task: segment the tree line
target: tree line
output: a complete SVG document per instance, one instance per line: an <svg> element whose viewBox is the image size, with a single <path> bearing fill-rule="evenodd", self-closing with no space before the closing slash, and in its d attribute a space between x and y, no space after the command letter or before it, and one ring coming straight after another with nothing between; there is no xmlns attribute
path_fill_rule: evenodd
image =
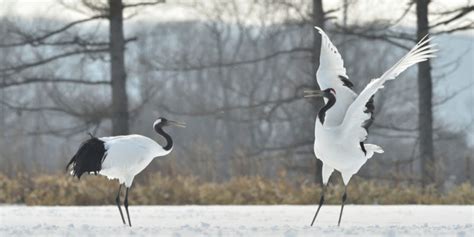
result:
<svg viewBox="0 0 474 237"><path fill-rule="evenodd" d="M178 160L166 165L183 167L198 163L188 172L214 180L221 180L237 175L266 174L270 176L282 169L295 174L304 174L315 182L320 182L321 163L316 162L312 153L314 118L323 101L302 99L303 89L317 87L315 75L319 62L320 37L312 26L319 26L332 34L343 54L351 79L359 89L373 76L390 64L390 60L426 35L447 35L474 28L474 24L468 16L474 9L470 4L434 11L429 0L405 1L401 15L387 21L376 19L359 24L351 9L357 7L359 1L343 0L333 8L326 7L327 1L253 1L246 4L236 0L215 1L211 4L188 1L102 1L82 0L78 3L57 2L67 9L81 13L85 17L72 21L49 19L26 20L5 16L0 25L0 50L2 54L0 61L0 101L2 141L0 155L2 162L11 166L23 162L51 168L51 163L60 164L74 148L72 141L82 140L88 131L100 136L127 134L131 132L150 134L147 124L158 114L180 117L191 125L186 131L177 131ZM360 174L368 178L400 179L425 185L443 182L443 174L464 174L462 167L471 160L465 133L448 128L436 129L433 111L433 69L431 61L418 65L416 90L398 87L376 98L377 117L372 136L397 152L385 154L390 159L378 159ZM176 4L198 16L199 20L149 23L127 22L146 10L159 8L168 4ZM418 106L395 117L390 107L401 108L400 104L409 100L418 101ZM443 158L447 151L455 152L457 167L450 167ZM413 28L397 27L398 23L411 16L416 18ZM452 142L437 150L435 145L444 143L443 136ZM359 56L369 54L373 62L363 62ZM395 126L394 119L404 120L403 126ZM394 99L391 95L405 93L406 97ZM417 113L417 121L407 121L408 116L412 117ZM412 175L414 169L419 170L420 176ZM204 172L209 168L216 172Z"/></svg>

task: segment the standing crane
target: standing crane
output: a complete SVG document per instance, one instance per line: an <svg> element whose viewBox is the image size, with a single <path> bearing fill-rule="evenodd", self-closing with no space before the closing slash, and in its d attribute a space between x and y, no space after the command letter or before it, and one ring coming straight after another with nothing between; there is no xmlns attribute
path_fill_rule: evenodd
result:
<svg viewBox="0 0 474 237"><path fill-rule="evenodd" d="M372 80L358 96L353 90L353 84L348 78L341 55L321 28L315 27L322 36L321 44L320 63L317 73L317 82L322 90L305 90L305 97L323 97L325 104L320 110L315 121L315 137L314 150L316 157L323 162L322 173L323 186L318 208L311 223L313 225L324 201L324 196L329 178L335 169L341 173L344 185L344 190L338 223L340 225L345 202L347 198L346 189L351 177L376 153L384 153L383 149L376 145L365 143L368 135L368 129L373 121L374 104L373 99L376 92L383 87L386 81L395 79L398 75L411 66L434 57L436 52L435 45L429 43L431 39L425 36L404 56L394 65L380 77Z"/></svg>
<svg viewBox="0 0 474 237"><path fill-rule="evenodd" d="M122 185L126 187L124 204L128 220L129 227L131 224L128 206L128 197L129 189L133 182L134 177L147 167L154 158L164 156L170 153L173 147L173 141L170 135L165 132L163 128L171 125L181 127L185 127L184 123L172 121L162 117L160 117L154 122L153 127L155 131L166 139L166 145L162 146L150 138L138 134L120 136L102 137L98 138L93 136L81 144L77 152L66 166L67 171L71 165L71 174L79 179L85 172L103 175L110 179L118 179L119 183L119 189L115 200L119 210L123 223L126 224L120 204L120 197Z"/></svg>

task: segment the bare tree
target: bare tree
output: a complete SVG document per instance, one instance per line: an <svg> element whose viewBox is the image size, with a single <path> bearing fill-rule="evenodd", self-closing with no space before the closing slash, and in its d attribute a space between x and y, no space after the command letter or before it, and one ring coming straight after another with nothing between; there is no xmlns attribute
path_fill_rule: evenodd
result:
<svg viewBox="0 0 474 237"><path fill-rule="evenodd" d="M87 9L83 13L93 15L87 18L73 21L55 29L47 29L33 33L18 26L13 27L9 30L17 36L10 42L0 44L0 48L22 48L29 47L40 48L37 52L39 60L28 62L20 60L12 65L0 68L1 75L5 78L0 84L1 89L37 84L49 83L55 85L61 83L87 85L110 85L111 91L111 109L97 108L96 114L103 114L102 119L112 119L112 134L116 135L129 133L129 103L126 88L125 48L126 43L136 40L136 37L125 38L123 33L124 9L133 9L145 6L153 6L164 2L163 0L134 2L129 4L125 3L120 0L110 0L106 2L82 0L80 6L65 6L77 11L84 11L80 8ZM44 67L62 60L79 56L101 59L105 52L110 59L110 80L74 78L53 76L32 76L31 72L37 68ZM105 20L109 22L109 29L108 40L104 40L101 35L93 32L86 36L78 31L73 31L73 29L94 21ZM68 106L59 99L56 104L56 108L52 109L58 111L62 111L72 116L88 121L90 117L85 114L93 115L94 113L79 111L72 106ZM42 111L42 107L34 108L19 106L9 106L29 111ZM47 53L52 46L58 53L52 56ZM110 111L110 113L100 113L100 111ZM10 104L2 100L2 104Z"/></svg>
<svg viewBox="0 0 474 237"><path fill-rule="evenodd" d="M429 60L419 63L418 70L419 116L418 120L420 147L420 155L422 166L422 185L423 187L435 181L435 160L433 146L433 126L432 103L432 92L433 94L431 71L431 64ZM417 26L417 40L420 40L429 33L428 10L428 6L431 0L417 0L416 4Z"/></svg>
<svg viewBox="0 0 474 237"><path fill-rule="evenodd" d="M110 45L109 52L111 59L110 68L111 72L112 96L112 127L113 135L121 135L129 133L129 126L128 101L126 89L126 77L124 57L125 43L123 29L123 7L122 0L108 0L109 6L109 20L110 24L109 39Z"/></svg>
<svg viewBox="0 0 474 237"><path fill-rule="evenodd" d="M419 114L418 123L420 146L420 156L422 164L422 186L436 182L436 164L433 140L433 98L432 71L430 60L418 64L418 82L419 104ZM428 18L430 14L429 7L431 0L416 0L417 31L417 41L427 35L432 29L437 34L451 33L470 29L474 29L474 21L470 20L463 22L461 20L474 10L474 6L464 6L436 14L447 16L447 19L440 20L431 25ZM448 29L437 31L436 28L442 25L448 25L457 22L461 23Z"/></svg>

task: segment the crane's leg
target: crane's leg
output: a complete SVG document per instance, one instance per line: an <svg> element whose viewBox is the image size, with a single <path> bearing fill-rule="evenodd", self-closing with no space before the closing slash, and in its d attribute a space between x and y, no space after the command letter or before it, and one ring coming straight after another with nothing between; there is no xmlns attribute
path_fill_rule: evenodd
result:
<svg viewBox="0 0 474 237"><path fill-rule="evenodd" d="M123 223L124 224L126 224L122 211L120 205L120 196L122 184L120 184L118 192L116 198L116 203L118 207Z"/></svg>
<svg viewBox="0 0 474 237"><path fill-rule="evenodd" d="M338 222L338 226L340 226L340 224L341 220L344 207L345 202L347 197L346 192L347 186L345 185L344 193L342 197L342 203L340 213Z"/></svg>
<svg viewBox="0 0 474 237"><path fill-rule="evenodd" d="M324 185L322 189L322 194L321 194L318 208L315 214L311 223L311 226L313 226L313 225L320 210L320 209L324 202L324 194L326 190L326 185Z"/></svg>
<svg viewBox="0 0 474 237"><path fill-rule="evenodd" d="M323 205L324 201L324 195L327 187L328 181L331 175L334 170L333 168L323 164L322 171L322 179L323 183L321 196L320 199L318 208L315 214L311 223L311 225L312 227L314 223L322 205Z"/></svg>
<svg viewBox="0 0 474 237"><path fill-rule="evenodd" d="M131 224L130 217L128 207L128 195L129 189L127 186L126 191L126 192L124 204L126 211L126 212L128 219L129 225L131 228Z"/></svg>

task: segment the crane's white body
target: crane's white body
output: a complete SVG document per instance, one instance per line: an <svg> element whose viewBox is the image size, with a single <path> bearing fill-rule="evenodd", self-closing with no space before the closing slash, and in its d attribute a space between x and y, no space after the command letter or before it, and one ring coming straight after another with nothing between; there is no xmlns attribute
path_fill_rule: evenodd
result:
<svg viewBox="0 0 474 237"><path fill-rule="evenodd" d="M345 144L345 139L341 138L339 128L329 129L325 128L317 118L315 129L315 139L314 150L316 157L320 159L323 163L323 171L322 175L324 184L326 185L334 169L336 169L341 172L344 183L348 183L353 174L357 173L358 171L368 158L361 149L358 143L350 144Z"/></svg>
<svg viewBox="0 0 474 237"><path fill-rule="evenodd" d="M331 88L335 90L336 102L326 113L323 125L317 117L315 124L315 137L314 150L316 157L323 162L323 168L322 172L323 182L326 185L334 169L340 171L342 175L344 183L347 185L353 175L359 171L359 170L374 153L383 153L383 151L379 146L365 143L366 155L362 150L359 143L365 141L367 137L367 131L363 126L364 122L370 119L370 114L364 112L366 108L366 104L369 100L383 85L385 81L393 79L409 67L419 62L424 61L434 56L433 54L436 50L432 48L433 45L428 44L429 39L420 41L412 50L379 78L373 79L359 95L346 86L340 77L348 78L343 63L341 56L326 34L320 29L316 27L322 37L320 60L320 65L317 72L317 80L321 90Z"/></svg>
<svg viewBox="0 0 474 237"><path fill-rule="evenodd" d="M126 187L131 187L134 177L148 166L153 159L157 157L164 156L170 153L172 149L166 150L153 140L145 136L133 134L134 135L130 135L107 137L102 137L98 139L104 141L104 145L106 150L106 157L102 165L102 170L98 173L112 179L118 179L120 184L124 183Z"/></svg>

